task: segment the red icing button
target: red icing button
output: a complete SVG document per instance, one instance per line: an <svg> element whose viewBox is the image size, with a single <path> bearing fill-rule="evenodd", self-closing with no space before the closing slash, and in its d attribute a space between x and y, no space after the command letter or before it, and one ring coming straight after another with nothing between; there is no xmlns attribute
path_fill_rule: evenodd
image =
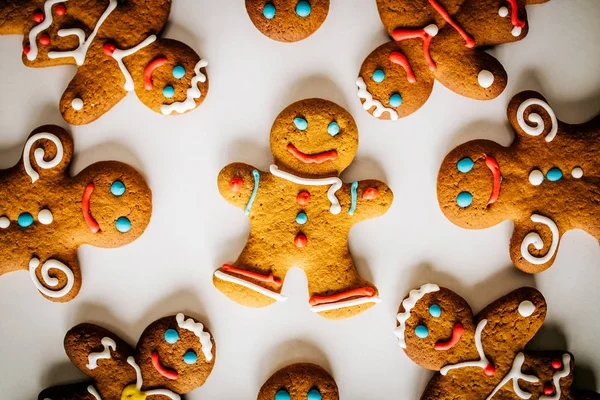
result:
<svg viewBox="0 0 600 400"><path fill-rule="evenodd" d="M549 396L553 394L554 392L554 388L552 384L550 383L546 383L544 386L543 391L544 395Z"/></svg>
<svg viewBox="0 0 600 400"><path fill-rule="evenodd" d="M305 247L307 244L307 240L306 236L302 234L298 234L294 239L294 245L295 243L296 247L301 248Z"/></svg>
<svg viewBox="0 0 600 400"><path fill-rule="evenodd" d="M36 23L40 23L44 21L44 14L40 11L39 10L34 13L33 19Z"/></svg>
<svg viewBox="0 0 600 400"><path fill-rule="evenodd" d="M243 185L243 181L242 179L238 177L235 177L230 181L229 186L232 192L239 192L241 189Z"/></svg>
<svg viewBox="0 0 600 400"><path fill-rule="evenodd" d="M116 47L115 45L110 43L106 43L103 47L103 49L104 53L108 56L112 56L112 55L116 49Z"/></svg>
<svg viewBox="0 0 600 400"><path fill-rule="evenodd" d="M297 196L296 201L298 205L305 206L310 202L310 193L306 191L301 191Z"/></svg>
<svg viewBox="0 0 600 400"><path fill-rule="evenodd" d="M42 34L39 39L40 44L42 45L46 45L50 44L50 37L46 34Z"/></svg>
<svg viewBox="0 0 600 400"><path fill-rule="evenodd" d="M31 49L29 45L27 45L23 48L23 52L26 56L30 51Z"/></svg>
<svg viewBox="0 0 600 400"><path fill-rule="evenodd" d="M551 364L553 368L558 370L559 369L562 367L562 363L561 360L556 359L552 361Z"/></svg>
<svg viewBox="0 0 600 400"><path fill-rule="evenodd" d="M484 368L484 373L486 376L490 376L490 377L494 375L496 371L496 370L494 366L495 365L489 364Z"/></svg>
<svg viewBox="0 0 600 400"><path fill-rule="evenodd" d="M375 188L371 187L364 190L362 198L365 200L372 200L376 199L379 195L378 190Z"/></svg>
<svg viewBox="0 0 600 400"><path fill-rule="evenodd" d="M60 4L56 6L55 11L57 15L62 16L66 14L66 7L62 4Z"/></svg>

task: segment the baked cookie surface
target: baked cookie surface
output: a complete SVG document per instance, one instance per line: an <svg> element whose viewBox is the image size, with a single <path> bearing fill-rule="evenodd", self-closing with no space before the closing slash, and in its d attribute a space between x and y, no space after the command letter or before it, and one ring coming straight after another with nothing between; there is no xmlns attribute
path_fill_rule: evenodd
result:
<svg viewBox="0 0 600 400"><path fill-rule="evenodd" d="M298 363L286 367L278 371L274 374L264 383L259 392L257 400L339 400L339 395L338 388L332 376L326 371L318 365L307 363Z"/></svg>

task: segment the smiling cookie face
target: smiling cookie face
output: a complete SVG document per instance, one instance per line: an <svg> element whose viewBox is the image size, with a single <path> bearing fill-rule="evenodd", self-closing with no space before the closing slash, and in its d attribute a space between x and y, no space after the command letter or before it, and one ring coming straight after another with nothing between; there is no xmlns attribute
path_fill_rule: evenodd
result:
<svg viewBox="0 0 600 400"><path fill-rule="evenodd" d="M334 380L329 373L322 368L314 364L304 363L287 366L274 374L263 384L258 395L257 400L339 400L339 394L337 386Z"/></svg>
<svg viewBox="0 0 600 400"><path fill-rule="evenodd" d="M270 145L276 164L281 168L294 174L310 177L338 176L353 160L358 146L358 130L353 118L346 110L332 102L321 99L305 99L292 104L283 110L276 119L271 130Z"/></svg>

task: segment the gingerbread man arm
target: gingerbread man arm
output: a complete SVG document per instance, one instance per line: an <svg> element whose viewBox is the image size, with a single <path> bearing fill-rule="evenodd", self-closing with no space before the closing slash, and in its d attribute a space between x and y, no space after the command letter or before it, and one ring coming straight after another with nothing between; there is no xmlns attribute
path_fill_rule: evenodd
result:
<svg viewBox="0 0 600 400"><path fill-rule="evenodd" d="M386 213L393 201L393 191L384 183L377 180L354 181L350 186L350 202L348 214L352 219L361 221L378 217Z"/></svg>
<svg viewBox="0 0 600 400"><path fill-rule="evenodd" d="M550 217L541 213L534 213L527 219L519 220L515 221L513 234L510 243L510 248L511 258L516 267L528 273L539 273L550 267L553 263L556 257L561 237L563 233L558 224Z"/></svg>
<svg viewBox="0 0 600 400"><path fill-rule="evenodd" d="M517 135L517 140L521 141L524 143L552 142L558 133L561 124L558 120L554 112L546 100L540 93L533 91L524 91L514 96L510 102L507 111L508 118Z"/></svg>
<svg viewBox="0 0 600 400"><path fill-rule="evenodd" d="M38 396L38 400L44 400L48 399L57 400L95 400L104 399L109 400L109 397L102 397L98 390L94 385L93 382L84 382L75 384L54 386L43 390Z"/></svg>
<svg viewBox="0 0 600 400"><path fill-rule="evenodd" d="M228 202L237 207L245 210L253 197L254 198L260 184L260 176L264 174L252 166L244 163L232 163L223 168L220 172L217 181L218 187L221 194Z"/></svg>
<svg viewBox="0 0 600 400"><path fill-rule="evenodd" d="M15 34L22 34L28 31L32 26L36 24L33 17L36 10L39 5L34 1L24 2L21 0L5 0L0 3L0 35Z"/></svg>
<svg viewBox="0 0 600 400"><path fill-rule="evenodd" d="M71 160L73 152L73 141L71 136L63 129L57 126L51 125L46 125L35 129L30 135L24 147L20 167L24 174L29 176L28 181L33 185L40 180L46 182L63 178L66 172Z"/></svg>

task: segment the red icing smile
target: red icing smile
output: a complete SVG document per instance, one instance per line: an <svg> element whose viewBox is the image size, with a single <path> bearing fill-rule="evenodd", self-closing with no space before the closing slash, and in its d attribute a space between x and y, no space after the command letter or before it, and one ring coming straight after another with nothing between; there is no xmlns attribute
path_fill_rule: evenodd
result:
<svg viewBox="0 0 600 400"><path fill-rule="evenodd" d="M90 183L86 187L83 194L81 206L82 208L83 217L85 221L90 229L92 233L97 233L100 229L99 225L96 221L91 214L90 209L90 199L94 190L94 184Z"/></svg>
<svg viewBox="0 0 600 400"><path fill-rule="evenodd" d="M489 206L493 204L497 201L500 191L501 179L501 175L500 168L496 160L489 156L484 154L486 166L489 168L492 173L493 177L493 188L487 205Z"/></svg>
<svg viewBox="0 0 600 400"><path fill-rule="evenodd" d="M460 323L456 323L453 328L452 334L451 338L447 341L438 341L434 346L435 350L441 351L445 351L450 349L459 342L461 338L464 331L464 326Z"/></svg>
<svg viewBox="0 0 600 400"><path fill-rule="evenodd" d="M151 356L152 363L154 367L160 374L168 379L173 380L179 379L178 378L178 372L174 370L172 370L162 366L160 362L158 352L154 351Z"/></svg>
<svg viewBox="0 0 600 400"><path fill-rule="evenodd" d="M332 150L324 152L311 155L306 154L297 149L292 143L287 145L287 150L297 159L307 164L320 164L328 161L332 161L337 159L338 154L336 150Z"/></svg>

